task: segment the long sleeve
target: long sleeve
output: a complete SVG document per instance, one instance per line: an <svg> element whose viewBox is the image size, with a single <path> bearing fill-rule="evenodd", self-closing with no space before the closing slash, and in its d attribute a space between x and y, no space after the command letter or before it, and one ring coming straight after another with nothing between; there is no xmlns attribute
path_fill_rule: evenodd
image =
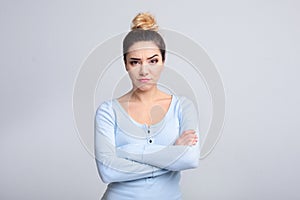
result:
<svg viewBox="0 0 300 200"><path fill-rule="evenodd" d="M104 183L116 182L134 180L142 178L151 177L163 174L168 172L168 170L161 169L147 164L139 163L134 161L121 158L116 155L115 136L114 134L115 130L115 117L114 112L111 105L111 102L105 100L98 108L96 112L94 124L95 125L94 129L95 147L95 158L99 175Z"/></svg>
<svg viewBox="0 0 300 200"><path fill-rule="evenodd" d="M164 146L165 145L149 144L145 145L141 144L129 144L121 146L117 150L117 154L121 157L133 160L138 162L152 165L161 168L173 171L179 171L187 169L194 168L198 167L199 164L200 152L199 140L196 145L190 146L168 145ZM199 139L198 120L198 116L195 108L192 102L188 99L184 97L181 97L180 102L179 118L180 126L180 135L183 131L191 129L195 130Z"/></svg>

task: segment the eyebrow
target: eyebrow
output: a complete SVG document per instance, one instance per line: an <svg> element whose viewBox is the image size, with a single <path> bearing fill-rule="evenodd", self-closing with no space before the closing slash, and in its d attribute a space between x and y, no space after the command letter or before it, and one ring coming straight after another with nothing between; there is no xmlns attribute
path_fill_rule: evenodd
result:
<svg viewBox="0 0 300 200"><path fill-rule="evenodd" d="M148 60L154 58L156 56L158 56L158 54L156 54L148 58L146 59ZM142 60L139 58L129 58L132 60Z"/></svg>

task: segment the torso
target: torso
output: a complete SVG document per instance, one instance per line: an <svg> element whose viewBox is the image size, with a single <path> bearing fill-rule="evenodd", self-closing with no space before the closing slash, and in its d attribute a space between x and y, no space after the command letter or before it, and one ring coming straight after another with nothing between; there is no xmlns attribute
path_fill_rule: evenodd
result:
<svg viewBox="0 0 300 200"><path fill-rule="evenodd" d="M165 95L158 98L152 106L158 105L164 111L160 117L156 119L160 123L154 123L157 121L152 121L151 127L144 126L146 122L150 122L150 120L145 117L145 112L149 112L143 104L131 101L128 104L128 99L123 96L121 98L112 100L112 104L115 115L115 131L114 140L116 149L129 144L166 146L174 143L177 137L178 138L181 131L179 122L181 113L180 101L178 95ZM151 200L156 199L182 200L180 189L180 171L169 171L169 172L152 177L147 177L131 181L115 182L110 183L102 199L104 200L113 199L123 200L136 199ZM137 124L128 117L128 107L130 111L130 117L140 124ZM144 118L139 120L140 116ZM131 111L135 111L133 115ZM149 143L150 139L153 142ZM150 134L148 131L150 128Z"/></svg>

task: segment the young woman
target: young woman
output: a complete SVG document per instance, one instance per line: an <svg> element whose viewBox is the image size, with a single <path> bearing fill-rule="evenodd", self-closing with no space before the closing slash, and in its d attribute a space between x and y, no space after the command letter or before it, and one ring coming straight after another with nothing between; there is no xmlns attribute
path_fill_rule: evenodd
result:
<svg viewBox="0 0 300 200"><path fill-rule="evenodd" d="M196 110L192 102L186 97L173 94L168 94L158 89L157 82L164 67L165 57L165 44L163 39L157 31L158 27L153 16L148 13L140 13L133 19L131 30L126 36L123 41L124 64L132 82L132 88L129 92L118 98L107 100L101 103L97 109L95 117L95 152L97 168L102 181L108 185L102 199L114 200L137 199L161 199L176 200L182 198L179 185L180 177L180 171L198 167L200 152L199 144L198 121Z"/></svg>

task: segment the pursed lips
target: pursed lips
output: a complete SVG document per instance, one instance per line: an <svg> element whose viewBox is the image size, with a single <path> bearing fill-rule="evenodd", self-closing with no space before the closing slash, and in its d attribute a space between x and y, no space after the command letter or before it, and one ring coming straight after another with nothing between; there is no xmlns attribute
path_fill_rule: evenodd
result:
<svg viewBox="0 0 300 200"><path fill-rule="evenodd" d="M140 78L142 79L138 79L138 81L143 82L147 82L152 79L146 78Z"/></svg>

